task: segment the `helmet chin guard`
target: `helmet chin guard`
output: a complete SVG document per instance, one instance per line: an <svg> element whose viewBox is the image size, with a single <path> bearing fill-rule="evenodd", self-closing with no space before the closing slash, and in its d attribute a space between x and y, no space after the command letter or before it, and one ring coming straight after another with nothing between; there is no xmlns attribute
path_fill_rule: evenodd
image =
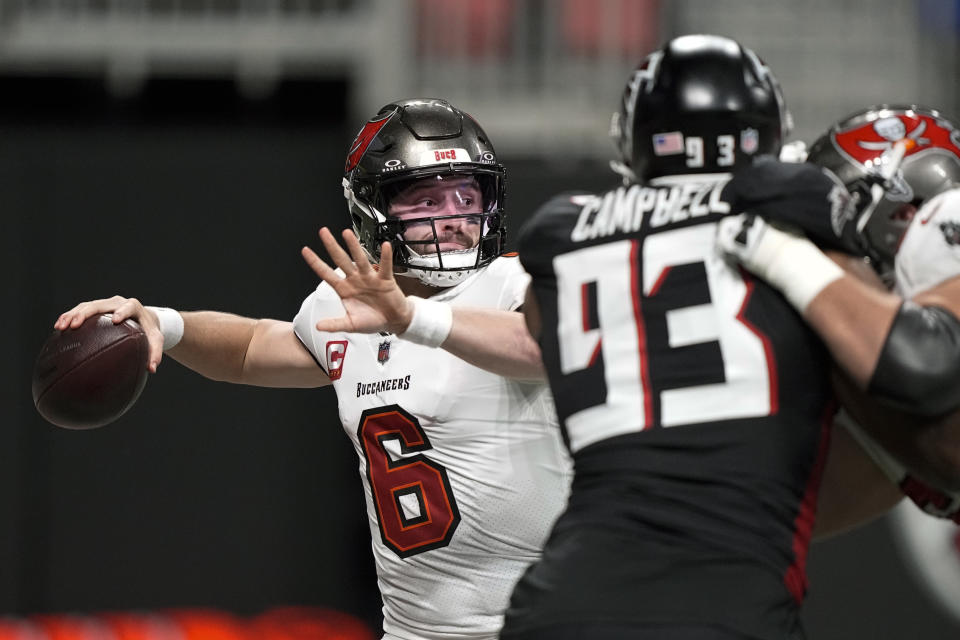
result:
<svg viewBox="0 0 960 640"><path fill-rule="evenodd" d="M407 260L407 271L399 275L418 278L424 284L437 287L448 287L456 285L475 272L479 258L479 249L475 248L459 251L448 251L442 254L436 254L420 255L408 247L407 251L411 254Z"/></svg>
<svg viewBox="0 0 960 640"><path fill-rule="evenodd" d="M390 241L393 247L395 275L415 277L428 286L441 287L454 286L503 253L503 235L500 228L500 216L496 213L478 213L472 214L440 216L429 219L432 231L429 237L416 241L404 239L404 229L408 222L391 217L378 224L377 236L383 241ZM472 247L461 249L441 249L441 234L436 226L444 221L459 218L475 219L481 227L477 243Z"/></svg>

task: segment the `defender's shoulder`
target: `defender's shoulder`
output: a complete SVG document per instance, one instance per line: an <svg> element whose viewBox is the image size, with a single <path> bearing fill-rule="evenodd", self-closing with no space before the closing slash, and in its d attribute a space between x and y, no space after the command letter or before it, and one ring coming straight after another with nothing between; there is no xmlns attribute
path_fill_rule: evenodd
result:
<svg viewBox="0 0 960 640"><path fill-rule="evenodd" d="M518 240L518 247L525 264L529 255L541 253L569 232L583 208L602 199L603 194L583 192L568 192L554 196L537 209L533 216L522 226Z"/></svg>

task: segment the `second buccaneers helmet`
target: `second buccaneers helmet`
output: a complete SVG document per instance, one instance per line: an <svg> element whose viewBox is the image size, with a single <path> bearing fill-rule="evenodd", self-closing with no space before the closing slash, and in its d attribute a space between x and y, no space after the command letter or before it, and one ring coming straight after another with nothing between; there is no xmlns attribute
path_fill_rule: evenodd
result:
<svg viewBox="0 0 960 640"><path fill-rule="evenodd" d="M752 157L759 154L777 154L791 126L779 85L767 66L751 50L728 38L711 35L686 35L671 40L661 49L650 54L633 73L625 89L620 109L611 122L611 135L619 152L619 158L612 167L629 181L645 181L659 176L698 173L725 173L750 162Z"/></svg>
<svg viewBox="0 0 960 640"><path fill-rule="evenodd" d="M354 231L371 260L379 263L381 243L388 241L393 244L394 264L396 274L419 278L425 284L441 287L452 286L502 254L505 247L504 170L487 135L471 116L441 99L415 99L389 103L364 125L352 144L347 157L343 185ZM437 227L444 216L419 219L418 223L429 222L433 229L433 240L408 241L403 235L408 222L389 216L390 200L413 182L431 178L465 177L474 181L482 196L478 208L481 238L475 247L462 250L441 250Z"/></svg>
<svg viewBox="0 0 960 640"><path fill-rule="evenodd" d="M891 273L895 254L914 213L927 200L949 188L960 186L960 130L936 110L918 106L883 106L874 106L845 117L836 123L811 146L807 160L832 171L852 192L878 180L880 169L887 160L887 153L897 142L904 142L906 149L900 167L887 182L884 195L867 219L859 224L861 239L870 258L882 276Z"/></svg>

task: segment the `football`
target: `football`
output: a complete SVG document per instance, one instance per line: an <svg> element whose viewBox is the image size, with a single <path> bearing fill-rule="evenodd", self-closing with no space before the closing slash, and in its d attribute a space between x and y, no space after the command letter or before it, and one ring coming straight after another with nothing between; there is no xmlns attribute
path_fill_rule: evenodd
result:
<svg viewBox="0 0 960 640"><path fill-rule="evenodd" d="M144 388L148 375L149 346L147 338L140 325L130 319L118 324L113 323L109 314L90 317L79 328L53 332L44 343L35 364L32 381L32 394L37 411L52 424L69 429L91 429L109 424L124 414L136 401Z"/></svg>

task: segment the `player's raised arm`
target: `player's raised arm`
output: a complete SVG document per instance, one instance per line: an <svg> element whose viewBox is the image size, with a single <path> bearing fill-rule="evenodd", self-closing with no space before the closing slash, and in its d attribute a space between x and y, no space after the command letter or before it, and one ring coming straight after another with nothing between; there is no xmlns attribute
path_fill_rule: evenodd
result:
<svg viewBox="0 0 960 640"><path fill-rule="evenodd" d="M328 229L322 228L318 235L339 271L333 269L306 246L301 253L311 269L337 293L344 307L343 316L322 319L315 325L318 331L348 331L364 333L391 332L404 339L430 346L438 346L469 363L497 374L517 379L541 380L545 378L539 347L527 330L522 312L499 309L450 305L424 297L407 295L394 277L392 269L392 246L386 242L381 245L381 260L377 269L370 265L354 233L348 229L342 233L346 252ZM429 295L429 291L417 290L422 295Z"/></svg>

